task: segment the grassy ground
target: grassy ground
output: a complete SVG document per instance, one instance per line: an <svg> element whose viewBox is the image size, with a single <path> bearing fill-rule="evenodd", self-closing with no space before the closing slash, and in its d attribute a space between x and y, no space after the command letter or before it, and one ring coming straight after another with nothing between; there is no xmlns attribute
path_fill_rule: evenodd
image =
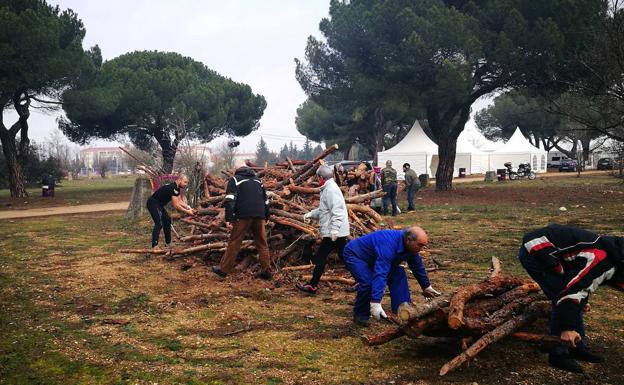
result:
<svg viewBox="0 0 624 385"><path fill-rule="evenodd" d="M586 365L587 375L569 375L547 368L545 355L533 346L505 340L483 351L476 361L443 379L436 376L441 365L457 353L458 345L436 343L429 339L416 340L400 339L379 347L365 347L358 335L382 330L386 325L376 322L368 331L351 326L351 303L354 297L341 286L322 286L318 297L300 296L290 285L279 287L240 276L218 281L203 265L182 271L182 262L123 255L114 252L121 247L146 246L149 222L133 223L125 221L120 214L100 214L93 216L23 220L0 224L0 357L0 384L476 384L624 384L623 370L624 315L620 310L624 294L603 288L592 298L593 311L585 316L593 346L607 357L606 365ZM525 181L500 185L468 184L451 193L419 192L417 212L397 217L395 225L420 224L430 232L432 248L443 250L439 258L452 262L452 268L430 274L436 288L449 292L461 284L481 280L487 273L490 256L497 256L503 260L505 271L523 275L514 257L523 231L553 222L576 224L596 231L624 235L624 185L608 177ZM409 280L417 302L422 301L415 280Z"/></svg>
<svg viewBox="0 0 624 385"><path fill-rule="evenodd" d="M70 181L62 181L62 185L55 188L55 198L45 198L41 197L41 188L28 188L29 198L12 199L8 190L0 190L0 210L23 209L99 203L127 201L130 197L135 178L131 176L124 176L104 179L100 178L88 179L82 179Z"/></svg>

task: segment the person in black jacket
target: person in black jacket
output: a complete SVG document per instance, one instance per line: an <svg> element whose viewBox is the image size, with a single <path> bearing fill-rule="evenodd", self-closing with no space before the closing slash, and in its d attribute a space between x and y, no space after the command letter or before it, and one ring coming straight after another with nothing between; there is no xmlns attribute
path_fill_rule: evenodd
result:
<svg viewBox="0 0 624 385"><path fill-rule="evenodd" d="M269 203L266 192L262 183L256 176L255 172L250 167L241 167L236 170L234 177L230 178L227 185L224 204L226 221L233 224L227 249L218 266L213 266L211 271L222 277L233 272L236 260L241 248L241 244L247 232L251 230L262 270L258 277L264 279L271 279L270 264L270 255L267 242L265 223L269 216Z"/></svg>
<svg viewBox="0 0 624 385"><path fill-rule="evenodd" d="M162 186L153 193L147 201L147 208L153 220L154 224L152 235L152 248L157 247L159 240L159 235L162 228L165 238L165 246L170 248L171 240L171 219L165 207L171 201L174 208L179 211L192 216L196 214L196 210L192 209L184 200L184 195L181 196L181 189L188 187L189 179L187 175L181 174L176 181Z"/></svg>
<svg viewBox="0 0 624 385"><path fill-rule="evenodd" d="M624 291L624 237L608 236L600 236L592 232L569 226L553 224L546 227L527 233L523 238L519 253L519 260L528 273L540 286L545 294L552 302L550 334L560 337L562 344L552 349L549 355L549 362L551 366L571 372L582 373L582 368L575 359L588 362L599 363L605 361L602 357L589 351L586 345L583 312L589 296L599 286L605 283Z"/></svg>

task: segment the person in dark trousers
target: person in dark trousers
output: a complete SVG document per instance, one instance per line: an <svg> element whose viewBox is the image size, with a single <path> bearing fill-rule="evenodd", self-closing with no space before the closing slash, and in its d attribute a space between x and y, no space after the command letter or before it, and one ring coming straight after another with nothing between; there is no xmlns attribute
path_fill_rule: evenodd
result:
<svg viewBox="0 0 624 385"><path fill-rule="evenodd" d="M181 193L181 189L188 187L189 179L187 175L181 174L176 181L162 186L153 193L147 201L147 208L152 218L154 225L152 232L152 248L157 247L159 240L159 235L162 228L165 238L165 246L170 248L171 240L171 219L165 207L170 201L176 210L189 215L195 215L197 211L193 209L184 201L184 197Z"/></svg>
<svg viewBox="0 0 624 385"><path fill-rule="evenodd" d="M344 260L347 267L358 283L357 295L354 306L354 322L361 326L367 326L371 315L377 319L387 317L380 303L387 285L390 291L392 311L396 313L400 304L404 302L411 302L410 293L406 273L400 263L406 260L410 269L423 290L423 295L429 298L442 295L431 286L426 270L419 252L428 244L428 237L425 231L419 227L413 227L402 230L380 230L350 241L344 249Z"/></svg>
<svg viewBox="0 0 624 385"><path fill-rule="evenodd" d="M252 234L262 270L256 277L271 280L270 256L265 227L265 222L269 216L269 202L265 188L252 169L248 167L240 167L236 171L234 176L228 181L224 203L225 209L225 220L233 225L227 248L219 264L212 267L212 271L221 277L225 277L234 271L236 259L240 251L242 241L249 230Z"/></svg>
<svg viewBox="0 0 624 385"><path fill-rule="evenodd" d="M416 173L411 167L409 163L405 163L403 166L404 175L404 180L406 188L408 206L407 211L411 211L415 210L414 205L414 196L421 186L420 182Z"/></svg>
<svg viewBox="0 0 624 385"><path fill-rule="evenodd" d="M343 250L347 241L350 231L348 219L348 212L343 194L339 187L333 178L333 173L331 168L323 165L319 167L316 174L319 179L321 193L320 198L319 207L309 212L304 215L304 222L309 223L311 218L319 221L320 233L322 240L318 250L313 258L315 266L312 278L308 283L297 282L296 287L300 290L312 294L316 294L319 282L321 277L324 272L327 258L331 251L335 250L342 261L343 257Z"/></svg>
<svg viewBox="0 0 624 385"><path fill-rule="evenodd" d="M381 171L381 175L382 189L386 194L383 198L383 208L384 216L388 214L387 206L389 200L392 205L392 216L396 216L398 211L396 198L397 196L397 174L396 170L392 166L392 161L387 159L386 163L386 167Z"/></svg>
<svg viewBox="0 0 624 385"><path fill-rule="evenodd" d="M595 363L600 363L604 361L603 357L593 353L587 347L583 317L583 312L590 294L603 284L609 284L624 291L624 237L608 236L600 236L594 233L570 226L552 224L546 227L532 231L524 235L519 253L519 260L527 272L539 285L552 303L552 309L550 325L550 334L559 337L561 345L554 347L549 354L549 365L570 372L580 373L584 371L577 360Z"/></svg>

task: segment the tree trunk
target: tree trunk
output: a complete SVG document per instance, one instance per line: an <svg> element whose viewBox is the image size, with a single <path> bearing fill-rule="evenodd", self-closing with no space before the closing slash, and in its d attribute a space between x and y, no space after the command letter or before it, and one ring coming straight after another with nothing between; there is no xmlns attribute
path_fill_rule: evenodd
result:
<svg viewBox="0 0 624 385"><path fill-rule="evenodd" d="M458 108L446 112L443 118L440 117L437 111L432 109L427 113L430 128L437 138L439 162L436 172L436 191L448 191L452 189L452 183L456 153L457 141L459 134L463 131L464 127L470 116L470 108L471 104L455 107Z"/></svg>
<svg viewBox="0 0 624 385"><path fill-rule="evenodd" d="M172 173L173 169L176 152L177 149L170 143L164 145L161 143L162 154L163 160L163 170L167 173Z"/></svg>
<svg viewBox="0 0 624 385"><path fill-rule="evenodd" d="M438 143L438 151L439 161L435 176L436 178L436 191L448 191L452 189L452 182L454 170L454 165L456 154L457 137L446 136L441 138Z"/></svg>
<svg viewBox="0 0 624 385"><path fill-rule="evenodd" d="M27 197L28 194L25 188L22 167L18 159L18 153L15 138L7 130L1 129L5 131L0 133L0 140L2 144L2 148L5 158L8 172L10 193L11 197L16 198Z"/></svg>

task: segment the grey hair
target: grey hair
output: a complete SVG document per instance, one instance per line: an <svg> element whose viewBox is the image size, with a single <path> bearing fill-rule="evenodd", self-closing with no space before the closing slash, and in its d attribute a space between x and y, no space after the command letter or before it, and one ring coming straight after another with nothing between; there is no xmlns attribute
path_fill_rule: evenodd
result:
<svg viewBox="0 0 624 385"><path fill-rule="evenodd" d="M322 165L317 169L316 174L317 176L327 180L333 178L333 171L331 167L324 165Z"/></svg>
<svg viewBox="0 0 624 385"><path fill-rule="evenodd" d="M411 227L406 228L402 229L404 239L407 240L412 241L416 241L417 239L418 238L416 233L411 230Z"/></svg>

